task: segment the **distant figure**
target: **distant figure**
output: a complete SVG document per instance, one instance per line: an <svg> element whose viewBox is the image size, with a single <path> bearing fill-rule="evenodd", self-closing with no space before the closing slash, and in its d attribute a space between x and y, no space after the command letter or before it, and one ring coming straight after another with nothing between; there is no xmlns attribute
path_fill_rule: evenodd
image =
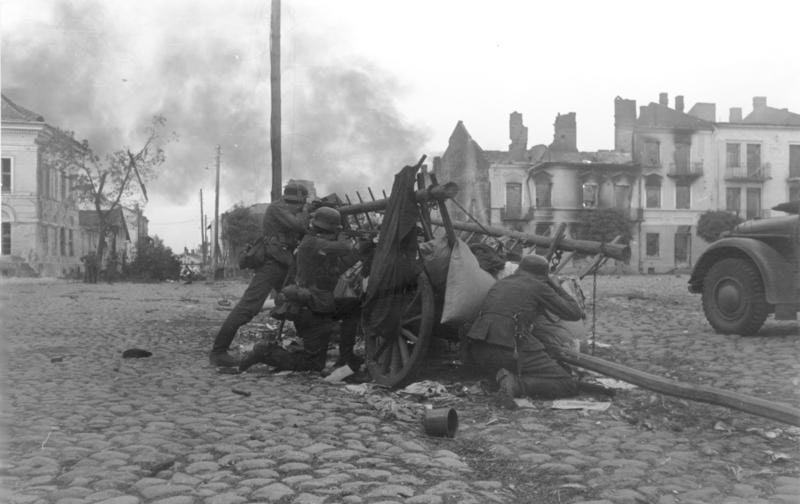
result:
<svg viewBox="0 0 800 504"><path fill-rule="evenodd" d="M84 256L80 258L84 265L84 283L97 283L98 272L97 257L96 253L93 251L91 251Z"/></svg>
<svg viewBox="0 0 800 504"><path fill-rule="evenodd" d="M304 186L296 183L288 183L284 189L283 198L267 206L262 223L262 232L267 241L265 263L255 268L255 274L240 300L232 310L221 327L215 339L209 358L211 364L222 367L236 367L240 363L227 352L239 328L253 319L261 310L265 301L273 289L280 292L290 267L293 263L293 252L308 227L308 215L304 207L309 192Z"/></svg>

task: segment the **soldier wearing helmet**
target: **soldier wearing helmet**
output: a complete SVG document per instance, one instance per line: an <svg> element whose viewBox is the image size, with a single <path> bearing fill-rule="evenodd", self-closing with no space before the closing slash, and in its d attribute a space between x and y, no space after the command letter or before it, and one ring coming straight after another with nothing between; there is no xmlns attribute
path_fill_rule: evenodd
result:
<svg viewBox="0 0 800 504"><path fill-rule="evenodd" d="M351 240L340 233L342 226L341 215L335 208L321 207L312 214L310 231L303 239L297 249L297 266L295 284L284 289L288 307L283 311L293 313L295 329L304 342L302 351L290 352L278 346L259 342L251 352L244 356L240 365L241 372L258 363L265 363L283 370L308 370L321 371L325 366L329 339L337 321L343 319L340 344L341 365L347 364L356 371L362 362L352 353L355 336L355 323L358 319L360 303L358 299L335 299L334 290L341 275L359 260L359 256Z"/></svg>
<svg viewBox="0 0 800 504"><path fill-rule="evenodd" d="M516 272L496 282L484 300L478 317L468 332L468 356L500 385L500 395L510 405L511 398L526 395L549 399L577 395L577 382L548 352L548 348L538 336L534 321L546 314L570 321L580 320L583 314L581 307L558 283L548 276L549 264L543 257L532 255L523 257Z"/></svg>
<svg viewBox="0 0 800 504"><path fill-rule="evenodd" d="M265 258L262 264L254 265L255 274L240 300L227 317L216 336L209 358L212 364L225 367L235 367L240 363L227 352L239 327L251 321L261 310L265 301L273 289L280 290L293 263L293 252L308 228L308 215L304 208L308 194L307 187L292 181L285 186L281 199L268 205L262 220L263 245L265 249Z"/></svg>

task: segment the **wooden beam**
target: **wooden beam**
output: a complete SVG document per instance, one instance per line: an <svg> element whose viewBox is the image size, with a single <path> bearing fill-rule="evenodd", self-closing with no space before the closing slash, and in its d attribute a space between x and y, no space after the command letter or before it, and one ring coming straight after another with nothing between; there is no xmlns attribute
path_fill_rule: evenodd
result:
<svg viewBox="0 0 800 504"><path fill-rule="evenodd" d="M686 384L634 369L623 365L585 354L564 349L558 349L558 359L570 364L597 372L660 393L685 399L722 406L752 414L761 417L800 427L800 409L782 403L778 403L747 395L706 386Z"/></svg>

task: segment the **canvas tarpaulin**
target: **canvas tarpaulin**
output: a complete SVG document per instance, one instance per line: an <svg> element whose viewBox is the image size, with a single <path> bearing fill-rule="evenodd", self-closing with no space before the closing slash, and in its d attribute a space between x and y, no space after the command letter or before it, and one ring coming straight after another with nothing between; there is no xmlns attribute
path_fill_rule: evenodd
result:
<svg viewBox="0 0 800 504"><path fill-rule="evenodd" d="M399 325L403 300L409 298L416 288L416 278L421 271L416 260L418 248L417 239L417 225L418 211L415 194L415 187L417 166L405 166L395 177L381 226L378 245L373 260L363 307L364 330L369 334L396 331Z"/></svg>

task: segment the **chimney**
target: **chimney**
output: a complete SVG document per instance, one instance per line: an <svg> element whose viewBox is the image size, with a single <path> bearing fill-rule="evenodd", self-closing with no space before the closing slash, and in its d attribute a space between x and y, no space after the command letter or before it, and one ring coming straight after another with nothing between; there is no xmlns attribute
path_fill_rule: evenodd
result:
<svg viewBox="0 0 800 504"><path fill-rule="evenodd" d="M675 110L679 112L683 112L684 110L684 97L681 95L677 95L675 98Z"/></svg>
<svg viewBox="0 0 800 504"><path fill-rule="evenodd" d="M767 106L767 98L762 96L756 96L758 97L753 97L753 109L756 110L762 110L766 108Z"/></svg>
<svg viewBox="0 0 800 504"><path fill-rule="evenodd" d="M668 93L662 91L659 95L659 104L664 106L668 106Z"/></svg>
<svg viewBox="0 0 800 504"><path fill-rule="evenodd" d="M577 152L577 138L576 115L573 111L565 115L558 114L554 124L554 140L550 147L554 150L572 152Z"/></svg>
<svg viewBox="0 0 800 504"><path fill-rule="evenodd" d="M731 107L729 113L729 123L737 123L742 122L742 111L741 107Z"/></svg>
<svg viewBox="0 0 800 504"><path fill-rule="evenodd" d="M636 101L622 98L618 96L614 99L615 121L615 150L622 152L632 152L632 142L633 132L636 122Z"/></svg>
<svg viewBox="0 0 800 504"><path fill-rule="evenodd" d="M509 125L509 135L511 142L509 146L509 153L512 161L523 161L525 153L527 149L528 133L528 128L523 123L522 114L515 111L510 114Z"/></svg>

